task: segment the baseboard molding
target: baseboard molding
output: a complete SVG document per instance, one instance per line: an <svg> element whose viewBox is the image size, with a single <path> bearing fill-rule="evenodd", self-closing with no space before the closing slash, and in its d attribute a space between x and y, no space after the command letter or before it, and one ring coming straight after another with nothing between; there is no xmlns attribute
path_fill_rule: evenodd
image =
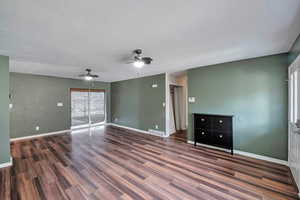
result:
<svg viewBox="0 0 300 200"><path fill-rule="evenodd" d="M166 137L164 133L166 132L164 132L150 129L147 131L143 130L130 127L116 124L114 123L109 123L106 125L109 125L117 127L126 129L142 133L146 134L153 135L161 137Z"/></svg>
<svg viewBox="0 0 300 200"><path fill-rule="evenodd" d="M10 161L5 163L0 164L0 169L3 168L9 167L13 165L12 158L13 157L10 157Z"/></svg>
<svg viewBox="0 0 300 200"><path fill-rule="evenodd" d="M148 129L149 134L154 135L161 137L166 137L165 134L165 132L152 129Z"/></svg>
<svg viewBox="0 0 300 200"><path fill-rule="evenodd" d="M240 151L241 150L234 150L234 153L245 156L254 158L267 161L283 165L288 166L288 161L278 159L266 156L264 156L252 153Z"/></svg>
<svg viewBox="0 0 300 200"><path fill-rule="evenodd" d="M236 154L253 158L257 159L271 162L283 165L288 166L288 161L286 161L270 157L266 156L264 156L252 153L242 151L238 150L233 150L234 154ZM213 146L209 145L201 144L202 143L197 143L197 145L210 148L219 150L227 152L230 152L230 150ZM188 141L189 144L194 144L194 141Z"/></svg>
<svg viewBox="0 0 300 200"><path fill-rule="evenodd" d="M68 130L64 130L60 131L52 132L41 134L40 134L29 136L15 138L11 138L10 140L11 142L15 141L26 140L35 138L48 136L60 134L70 132L72 131L69 129Z"/></svg>

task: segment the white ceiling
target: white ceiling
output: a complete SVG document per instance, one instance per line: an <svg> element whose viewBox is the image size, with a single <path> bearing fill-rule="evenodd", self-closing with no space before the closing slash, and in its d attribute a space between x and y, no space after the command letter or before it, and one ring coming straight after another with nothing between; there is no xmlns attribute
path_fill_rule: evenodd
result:
<svg viewBox="0 0 300 200"><path fill-rule="evenodd" d="M287 52L295 40L300 31L300 0L162 0L87 0L50 0L46 1L34 0L0 0L0 54L11 57L11 71L75 78L88 66L100 75L99 81L113 81L179 70L242 59ZM154 60L153 64L139 71L124 60L135 48L143 48L145 56L152 56Z"/></svg>

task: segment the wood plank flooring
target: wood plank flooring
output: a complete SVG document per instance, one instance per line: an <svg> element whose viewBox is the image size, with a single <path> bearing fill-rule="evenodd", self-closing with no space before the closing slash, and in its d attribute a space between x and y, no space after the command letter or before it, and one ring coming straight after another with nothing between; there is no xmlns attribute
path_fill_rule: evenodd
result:
<svg viewBox="0 0 300 200"><path fill-rule="evenodd" d="M177 131L171 135L170 134L170 138L171 138L178 141L187 142L187 130L180 130L178 131Z"/></svg>
<svg viewBox="0 0 300 200"><path fill-rule="evenodd" d="M165 139L149 135L141 134L111 126L107 126L95 130L90 133L86 132L70 134L63 134L10 143L14 163L13 167L0 170L0 199L22 199L26 200L45 199L57 200L64 199L92 199L110 200L117 199L154 199L163 200L167 199L210 200L264 199L268 200L285 199L297 199L298 192L288 167L280 165L222 152L194 146L172 138Z"/></svg>

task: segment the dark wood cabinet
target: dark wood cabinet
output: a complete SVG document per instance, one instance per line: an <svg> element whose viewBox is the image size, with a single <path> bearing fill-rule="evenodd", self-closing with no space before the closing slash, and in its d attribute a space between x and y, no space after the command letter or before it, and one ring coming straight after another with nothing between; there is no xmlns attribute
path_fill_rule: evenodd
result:
<svg viewBox="0 0 300 200"><path fill-rule="evenodd" d="M233 116L229 115L221 115L203 114L199 114L195 113L194 116L194 145L196 146L197 143L201 143L205 144L219 147L229 149L231 150L231 154L233 154Z"/></svg>

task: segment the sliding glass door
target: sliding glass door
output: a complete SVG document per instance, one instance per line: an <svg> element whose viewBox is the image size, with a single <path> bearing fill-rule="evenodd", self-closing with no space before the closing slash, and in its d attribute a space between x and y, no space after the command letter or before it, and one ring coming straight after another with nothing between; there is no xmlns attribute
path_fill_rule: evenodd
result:
<svg viewBox="0 0 300 200"><path fill-rule="evenodd" d="M106 118L105 111L105 90L85 89L72 88L71 91L71 119L72 127L76 127L89 125L93 125L105 122Z"/></svg>
<svg viewBox="0 0 300 200"><path fill-rule="evenodd" d="M105 121L105 93L103 92L91 91L90 94L90 109L91 123L93 124L97 124Z"/></svg>

